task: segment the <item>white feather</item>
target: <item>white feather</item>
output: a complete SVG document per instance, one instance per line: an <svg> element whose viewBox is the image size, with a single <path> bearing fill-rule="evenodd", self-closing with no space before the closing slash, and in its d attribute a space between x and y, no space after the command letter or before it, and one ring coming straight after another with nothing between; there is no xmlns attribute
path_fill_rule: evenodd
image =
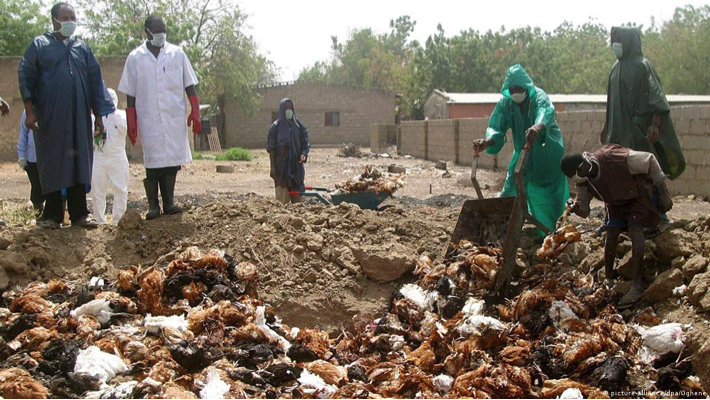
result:
<svg viewBox="0 0 710 400"><path fill-rule="evenodd" d="M482 315L486 303L482 300L471 297L466 302L462 310L465 317L476 315Z"/></svg>
<svg viewBox="0 0 710 400"><path fill-rule="evenodd" d="M331 398L337 389L334 385L329 385L320 377L304 369L297 381L301 384L304 394L310 394L322 399Z"/></svg>
<svg viewBox="0 0 710 400"><path fill-rule="evenodd" d="M74 368L74 373L84 376L87 376L105 383L109 381L119 374L126 372L128 368L121 358L115 355L103 352L96 346L91 346L86 349L79 351Z"/></svg>
<svg viewBox="0 0 710 400"><path fill-rule="evenodd" d="M556 328L559 329L565 321L574 319L578 319L578 318L572 309L563 301L556 300L552 302L552 303L548 312L549 317L551 318Z"/></svg>
<svg viewBox="0 0 710 400"><path fill-rule="evenodd" d="M391 347L393 351L398 351L402 349L406 343L404 337L400 335L391 335L388 340L389 340L390 347Z"/></svg>
<svg viewBox="0 0 710 400"><path fill-rule="evenodd" d="M278 343L278 347L283 351L286 352L290 349L290 344L285 338L281 336L273 330L266 324L265 317L265 306L258 306L256 312L255 324L269 339Z"/></svg>
<svg viewBox="0 0 710 400"><path fill-rule="evenodd" d="M230 391L230 385L223 381L219 375L219 373L212 367L207 374L206 381L204 387L200 391L200 399L224 399L224 395Z"/></svg>
<svg viewBox="0 0 710 400"><path fill-rule="evenodd" d="M438 292L434 291L430 292L425 291L419 286L415 284L406 284L400 289L400 293L406 298L412 301L423 311L431 311L433 304L435 303L438 296Z"/></svg>
<svg viewBox="0 0 710 400"><path fill-rule="evenodd" d="M642 338L644 346L639 352L639 356L645 363L650 364L662 356L668 353L678 353L684 348L684 341L683 328L680 323L670 323L647 328L633 324L632 327L638 331Z"/></svg>
<svg viewBox="0 0 710 400"><path fill-rule="evenodd" d="M437 376L433 379L433 383L435 387L440 394L445 394L449 392L452 386L454 381L453 377L446 375L442 374Z"/></svg>
<svg viewBox="0 0 710 400"><path fill-rule="evenodd" d="M70 316L75 319L82 315L94 315L101 324L105 324L110 321L111 316L113 315L112 311L110 307L110 302L105 299L95 299L71 311Z"/></svg>
<svg viewBox="0 0 710 400"><path fill-rule="evenodd" d="M500 331L505 329L506 325L498 319L480 315L473 315L465 318L458 328L460 335L464 337L468 337L472 335L481 335L488 330L495 330Z"/></svg>
<svg viewBox="0 0 710 400"><path fill-rule="evenodd" d="M162 328L167 327L173 328L182 332L186 332L188 328L188 323L184 316L185 315L175 315L167 317L165 316L152 316L149 314L145 317L144 324L147 332L155 334L159 332Z"/></svg>
<svg viewBox="0 0 710 400"><path fill-rule="evenodd" d="M87 392L84 398L93 399L124 399L133 398L132 394L134 389L138 383L137 381L127 381L114 386L110 386L102 383L100 390Z"/></svg>
<svg viewBox="0 0 710 400"><path fill-rule="evenodd" d="M568 388L557 398L562 399L584 399L584 397L580 390L577 388Z"/></svg>

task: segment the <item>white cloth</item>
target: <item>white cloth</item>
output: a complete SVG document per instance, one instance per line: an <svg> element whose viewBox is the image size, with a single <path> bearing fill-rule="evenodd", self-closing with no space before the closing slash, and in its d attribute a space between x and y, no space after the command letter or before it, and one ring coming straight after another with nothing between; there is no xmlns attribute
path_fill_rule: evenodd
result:
<svg viewBox="0 0 710 400"><path fill-rule="evenodd" d="M188 58L180 47L166 42L156 59L144 43L132 51L127 58L118 90L136 99L135 105L138 123L138 133L143 149L145 168L158 168L182 165L192 160L187 131L187 104L185 96L185 88L199 83Z"/></svg>
<svg viewBox="0 0 710 400"><path fill-rule="evenodd" d="M129 166L125 149L126 143L127 125L125 111L117 109L113 114L103 117L104 126L106 130L106 140L102 151L94 146L94 155L91 190L93 214L98 223L105 223L106 198L109 188L114 197L112 223L116 225L125 212L127 207L129 175ZM118 100L113 89L108 89L114 103L117 107Z"/></svg>

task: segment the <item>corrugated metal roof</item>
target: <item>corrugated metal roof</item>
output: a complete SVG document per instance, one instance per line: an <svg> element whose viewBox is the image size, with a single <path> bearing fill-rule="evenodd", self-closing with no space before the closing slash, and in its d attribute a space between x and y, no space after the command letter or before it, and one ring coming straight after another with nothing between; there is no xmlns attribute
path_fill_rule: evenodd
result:
<svg viewBox="0 0 710 400"><path fill-rule="evenodd" d="M439 92L448 99L447 103L452 104L496 104L502 95L499 93L455 93ZM573 94L549 94L548 96L553 103L606 103L607 95ZM704 95L667 95L668 103L710 103L710 96Z"/></svg>

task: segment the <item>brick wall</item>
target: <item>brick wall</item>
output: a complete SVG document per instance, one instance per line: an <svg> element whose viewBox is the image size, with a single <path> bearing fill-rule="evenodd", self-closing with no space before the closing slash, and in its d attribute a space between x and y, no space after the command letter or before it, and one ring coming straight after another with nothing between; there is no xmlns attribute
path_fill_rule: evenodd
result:
<svg viewBox="0 0 710 400"><path fill-rule="evenodd" d="M297 117L308 128L311 145L339 145L343 143L352 143L369 147L371 136L371 125L376 123L393 124L395 117L394 93L376 90L360 90L343 87L309 83L296 83L296 84L257 89L262 99L260 109L253 117L246 117L240 106L229 99L225 105L226 123L225 142L222 147L232 147L261 148L265 147L269 128L272 122L272 112L277 112L281 99L287 97L293 100ZM340 112L340 126L325 126L325 112Z"/></svg>
<svg viewBox="0 0 710 400"><path fill-rule="evenodd" d="M476 118L474 119L411 121L403 122L401 128L401 137L398 144L402 153L432 160L445 160L470 165L472 154L471 144L474 139L484 137L489 118ZM710 106L675 106L671 108L671 114L680 140L687 164L686 172L669 184L671 191L678 195L692 194L706 196L710 196L710 120ZM557 120L563 134L566 150L578 152L597 150L600 146L599 141L600 133L604 125L605 111L570 111L557 113ZM506 170L512 155L512 139L509 135L509 141L497 156L481 155L479 162L479 167Z"/></svg>

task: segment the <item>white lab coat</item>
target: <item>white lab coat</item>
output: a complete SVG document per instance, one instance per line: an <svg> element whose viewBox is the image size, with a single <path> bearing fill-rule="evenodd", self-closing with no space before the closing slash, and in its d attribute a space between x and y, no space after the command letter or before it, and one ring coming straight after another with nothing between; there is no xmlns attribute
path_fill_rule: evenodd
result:
<svg viewBox="0 0 710 400"><path fill-rule="evenodd" d="M187 131L187 104L184 89L197 84L198 80L188 58L180 47L166 42L156 59L144 43L132 51L127 58L120 82L118 90L136 99L135 105L138 123L138 133L143 149L145 168L158 168L182 165L192 160Z"/></svg>
<svg viewBox="0 0 710 400"><path fill-rule="evenodd" d="M113 113L103 117L103 121L106 132L106 141L101 151L94 145L94 154L91 191L92 201L92 209L95 219L100 223L105 223L106 198L109 188L114 197L112 223L116 225L125 212L127 207L129 175L129 165L125 150L126 144L127 126L125 110L117 110ZM119 106L116 94L112 89L108 89L115 106Z"/></svg>

